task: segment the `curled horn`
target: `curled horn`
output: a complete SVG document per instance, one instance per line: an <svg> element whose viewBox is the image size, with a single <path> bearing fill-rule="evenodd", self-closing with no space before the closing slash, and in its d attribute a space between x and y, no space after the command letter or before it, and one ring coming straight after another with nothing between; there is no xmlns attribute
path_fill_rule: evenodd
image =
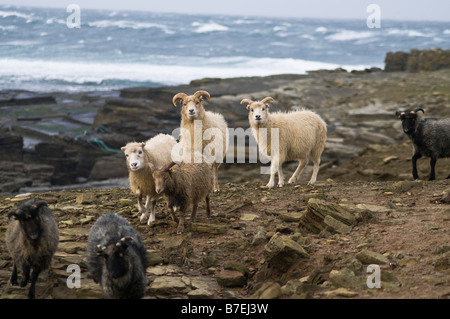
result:
<svg viewBox="0 0 450 319"><path fill-rule="evenodd" d="M188 97L187 96L185 93L180 93L176 94L173 98L173 104L176 108L178 100L181 99L183 100Z"/></svg>
<svg viewBox="0 0 450 319"><path fill-rule="evenodd" d="M414 112L416 113L420 111L424 114L424 110L421 108L417 108Z"/></svg>
<svg viewBox="0 0 450 319"><path fill-rule="evenodd" d="M201 97L203 100L203 96L208 102L210 99L210 95L207 91L201 90L198 91L194 93L194 97L199 98L197 97Z"/></svg>
<svg viewBox="0 0 450 319"><path fill-rule="evenodd" d="M16 216L20 215L21 211L20 209L17 209L10 211L7 215L8 218L12 217L16 217Z"/></svg>
<svg viewBox="0 0 450 319"><path fill-rule="evenodd" d="M128 236L129 237L124 237L119 240L116 244L117 247L123 246L125 249L127 246L128 242L133 240L133 238Z"/></svg>
<svg viewBox="0 0 450 319"><path fill-rule="evenodd" d="M49 206L46 204L48 203L42 200L39 200L30 207L34 210L40 209L38 208L45 206Z"/></svg>
<svg viewBox="0 0 450 319"><path fill-rule="evenodd" d="M274 99L271 97L267 97L262 100L261 101L262 103L267 104L267 102L274 102Z"/></svg>
<svg viewBox="0 0 450 319"><path fill-rule="evenodd" d="M248 99L244 99L239 103L242 104L246 104L244 103L248 104L252 104L254 102L252 100Z"/></svg>

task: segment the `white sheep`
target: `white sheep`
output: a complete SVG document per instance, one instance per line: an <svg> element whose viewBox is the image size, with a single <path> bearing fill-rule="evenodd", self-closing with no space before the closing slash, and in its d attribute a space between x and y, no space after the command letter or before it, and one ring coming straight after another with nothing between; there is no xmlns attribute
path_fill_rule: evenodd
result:
<svg viewBox="0 0 450 319"><path fill-rule="evenodd" d="M269 103L274 101L272 97L267 97L262 100L255 102L249 99L242 100L241 104L246 103L249 111L248 117L252 130L253 135L257 142L261 152L269 157L271 161L270 174L271 175L267 187L272 188L275 183L275 174L277 170L279 179L278 186L281 187L284 185L284 178L282 170L282 165L285 161L294 160L298 160L299 164L296 170L288 182L294 184L311 158L314 164L312 176L308 185L313 185L316 181L320 163L320 158L325 146L327 130L326 124L319 115L311 111L305 110L287 112L269 113ZM278 129L278 142L275 135L273 140L271 135L277 132L271 130Z"/></svg>
<svg viewBox="0 0 450 319"><path fill-rule="evenodd" d="M173 104L177 107L178 100L182 100L181 120L180 129L181 127L180 142L184 154L183 157L186 158L186 154L193 154L198 151L204 155L208 163L212 166L214 182L214 192L219 191L218 176L218 168L223 161L227 151L228 145L228 127L224 118L221 114L208 111L205 111L203 104L204 99L210 101L210 94L205 91L198 91L189 96L184 93L178 93L173 98ZM201 124L201 131L198 129Z"/></svg>
<svg viewBox="0 0 450 319"><path fill-rule="evenodd" d="M154 182L151 171L148 164L151 163L158 167L163 165L171 161L171 156L172 150L177 143L175 139L171 135L165 134L159 134L145 142L140 143L134 142L129 143L120 149L125 153L127 166L129 173L129 181L132 192L137 196L139 213L141 213L140 220L142 223L148 217L148 225L156 220L155 213L156 202L161 195L156 194ZM142 204L142 200L145 195L146 199L145 204Z"/></svg>

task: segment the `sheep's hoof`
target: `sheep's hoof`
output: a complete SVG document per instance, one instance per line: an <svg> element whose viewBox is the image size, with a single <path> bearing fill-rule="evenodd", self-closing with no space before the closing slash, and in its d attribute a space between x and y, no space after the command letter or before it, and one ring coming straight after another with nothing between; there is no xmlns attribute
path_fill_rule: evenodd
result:
<svg viewBox="0 0 450 319"><path fill-rule="evenodd" d="M277 187L278 186L280 188L284 186L284 183L278 183Z"/></svg>
<svg viewBox="0 0 450 319"><path fill-rule="evenodd" d="M270 189L274 187L274 183L269 183L265 186Z"/></svg>

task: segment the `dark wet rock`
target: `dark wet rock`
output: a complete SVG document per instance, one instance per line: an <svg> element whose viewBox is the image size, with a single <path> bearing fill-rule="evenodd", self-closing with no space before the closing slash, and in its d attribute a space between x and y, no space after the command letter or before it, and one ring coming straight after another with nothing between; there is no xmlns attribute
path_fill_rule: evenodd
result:
<svg viewBox="0 0 450 319"><path fill-rule="evenodd" d="M264 253L268 262L270 266L279 270L286 270L296 262L303 258L309 258L309 255L302 246L293 240L288 236L280 233L276 233L265 246Z"/></svg>
<svg viewBox="0 0 450 319"><path fill-rule="evenodd" d="M28 91L16 90L5 90L0 92L0 107L5 106L25 105L46 104L55 104L56 102L55 98L51 95L41 94L33 92Z"/></svg>

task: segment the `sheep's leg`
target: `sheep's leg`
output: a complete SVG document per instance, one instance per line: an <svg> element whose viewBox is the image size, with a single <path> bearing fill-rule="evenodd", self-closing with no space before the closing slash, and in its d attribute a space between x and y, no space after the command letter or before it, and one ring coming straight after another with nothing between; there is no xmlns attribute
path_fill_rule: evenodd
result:
<svg viewBox="0 0 450 319"><path fill-rule="evenodd" d="M184 221L185 209L183 208L184 209L180 209L180 216L177 229L177 234L182 234L184 231Z"/></svg>
<svg viewBox="0 0 450 319"><path fill-rule="evenodd" d="M279 169L279 164L278 160L272 160L271 163L270 171L270 175L271 175L268 183L266 186L269 188L273 188L275 184L275 175L276 173Z"/></svg>
<svg viewBox="0 0 450 319"><path fill-rule="evenodd" d="M40 268L36 268L35 270L34 268L31 274L31 282L29 291L28 296L29 299L34 299L35 297L35 284L37 280L38 276L40 272Z"/></svg>
<svg viewBox="0 0 450 319"><path fill-rule="evenodd" d="M196 217L197 207L198 209L198 203L194 203L193 206L191 216L191 222L195 221Z"/></svg>
<svg viewBox="0 0 450 319"><path fill-rule="evenodd" d="M419 153L415 153L412 158L412 163L413 170L412 172L414 180L419 178L417 170L417 160L423 156Z"/></svg>
<svg viewBox="0 0 450 319"><path fill-rule="evenodd" d="M283 187L284 185L284 175L282 169L282 165L279 165L278 170L278 187Z"/></svg>
<svg viewBox="0 0 450 319"><path fill-rule="evenodd" d="M147 211L150 210L150 216L147 224L150 225L153 221L154 223L156 219L155 212L156 212L155 208L157 200L158 199L154 199L152 200L151 201L151 205L147 210ZM148 198L149 199L150 199L149 195Z"/></svg>
<svg viewBox="0 0 450 319"><path fill-rule="evenodd" d="M431 181L435 179L435 167L437 160L438 159L434 156L432 156L430 162L430 170L431 168L429 180Z"/></svg>
<svg viewBox="0 0 450 319"><path fill-rule="evenodd" d="M309 180L308 185L313 185L316 181L320 165L320 157L319 159L313 160L314 165L313 170L313 172L310 181Z"/></svg>
<svg viewBox="0 0 450 319"><path fill-rule="evenodd" d="M292 176L289 180L288 183L294 183L296 182L298 178L301 174L306 166L308 161L305 159L301 160L299 160L299 164L296 170Z"/></svg>
<svg viewBox="0 0 450 319"><path fill-rule="evenodd" d="M206 196L205 200L206 202L206 206L207 218L209 219L211 217L210 204L209 196Z"/></svg>
<svg viewBox="0 0 450 319"><path fill-rule="evenodd" d="M17 267L16 263L14 263L13 268L12 274L10 280L11 285L15 286L16 285L18 284L17 277Z"/></svg>
<svg viewBox="0 0 450 319"><path fill-rule="evenodd" d="M219 191L218 174L218 169L219 165L216 163L214 163L213 166L213 176L214 188L214 192L218 192Z"/></svg>
<svg viewBox="0 0 450 319"><path fill-rule="evenodd" d="M22 267L22 277L20 283L20 287L25 287L27 284L29 280L30 272L30 266L27 264L23 264Z"/></svg>
<svg viewBox="0 0 450 319"><path fill-rule="evenodd" d="M142 195L138 195L137 199L138 205L138 209L140 214L141 212L140 221L142 224L148 217L148 212L146 212L145 206L142 205Z"/></svg>
<svg viewBox="0 0 450 319"><path fill-rule="evenodd" d="M176 209L176 207L172 208L173 207L169 207L168 210L171 217L174 222L178 223L179 221L177 217L176 217L174 212Z"/></svg>

